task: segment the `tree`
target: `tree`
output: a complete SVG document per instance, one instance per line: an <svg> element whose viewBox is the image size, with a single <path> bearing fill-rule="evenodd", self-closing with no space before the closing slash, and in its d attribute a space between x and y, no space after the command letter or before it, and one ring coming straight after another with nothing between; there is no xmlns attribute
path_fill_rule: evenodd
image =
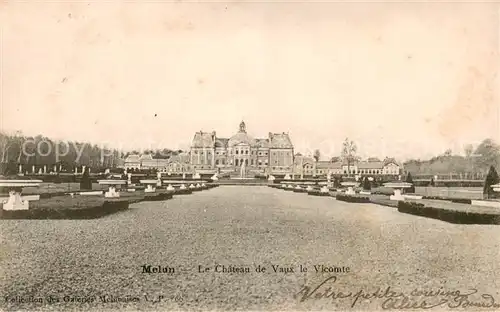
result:
<svg viewBox="0 0 500 312"><path fill-rule="evenodd" d="M475 154L477 155L474 162L476 167L484 173L490 166L498 167L500 164L500 146L495 143L492 139L485 139L476 149Z"/></svg>
<svg viewBox="0 0 500 312"><path fill-rule="evenodd" d="M313 157L317 163L319 161L321 154L319 150L320 149L316 149L314 152Z"/></svg>
<svg viewBox="0 0 500 312"><path fill-rule="evenodd" d="M407 189L407 192L410 193L415 193L415 188L411 173L409 171L406 178L406 182L409 183L413 184L412 185L411 187Z"/></svg>
<svg viewBox="0 0 500 312"><path fill-rule="evenodd" d="M348 175L350 175L350 167L357 159L356 155L357 149L357 147L355 143L347 138L346 138L343 144L343 146L341 158L347 163L348 169Z"/></svg>
<svg viewBox="0 0 500 312"><path fill-rule="evenodd" d="M81 179L80 184L80 189L83 190L92 190L92 184L90 178L89 169L90 168L86 167Z"/></svg>
<svg viewBox="0 0 500 312"><path fill-rule="evenodd" d="M468 144L464 146L464 152L465 156L467 159L471 158L472 154L473 154L474 148L472 144Z"/></svg>
<svg viewBox="0 0 500 312"><path fill-rule="evenodd" d="M448 149L444 152L444 156L449 157L452 155L452 150L450 149Z"/></svg>
<svg viewBox="0 0 500 312"><path fill-rule="evenodd" d="M433 187L435 186L435 183L434 178L431 178L429 185Z"/></svg>
<svg viewBox="0 0 500 312"><path fill-rule="evenodd" d="M363 189L368 191L371 190L371 183L367 176L366 175L363 181Z"/></svg>
<svg viewBox="0 0 500 312"><path fill-rule="evenodd" d="M334 163L342 161L341 160L341 158L337 156L335 156L331 158L330 161L330 162Z"/></svg>
<svg viewBox="0 0 500 312"><path fill-rule="evenodd" d="M493 166L490 166L490 168L485 180L485 182L483 190L483 196L485 199L489 199L494 198L498 196L493 190L490 185L494 185L500 183L500 180L497 172Z"/></svg>

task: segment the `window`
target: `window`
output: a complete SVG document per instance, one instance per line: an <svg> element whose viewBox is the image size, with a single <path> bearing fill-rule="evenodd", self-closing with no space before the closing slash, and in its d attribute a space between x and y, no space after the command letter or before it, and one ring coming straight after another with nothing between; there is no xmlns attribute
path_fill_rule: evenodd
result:
<svg viewBox="0 0 500 312"><path fill-rule="evenodd" d="M239 162L237 158L235 161L235 166L238 166L239 164Z"/></svg>
<svg viewBox="0 0 500 312"><path fill-rule="evenodd" d="M237 150L236 149L235 154L238 154L239 151Z"/></svg>

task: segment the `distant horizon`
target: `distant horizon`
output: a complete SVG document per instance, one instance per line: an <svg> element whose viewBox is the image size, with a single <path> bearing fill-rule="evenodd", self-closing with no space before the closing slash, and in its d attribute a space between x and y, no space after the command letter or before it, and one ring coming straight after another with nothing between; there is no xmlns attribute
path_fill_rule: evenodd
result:
<svg viewBox="0 0 500 312"><path fill-rule="evenodd" d="M153 151L155 150L168 149L174 151L181 150L188 153L191 147L191 142L183 144L179 144L178 147L165 146L153 147L151 148L147 146L141 147L126 147L121 144L114 145L110 142L94 142L76 139L55 138L42 134L31 134L25 133L20 130L14 131L0 131L1 134L13 135L17 132L19 132L26 137L32 137L41 136L53 141L72 142L83 143L116 150L121 152L130 153L135 151L141 154L152 149ZM472 144L475 149L483 141L487 139L492 139L497 145L499 142L491 138L485 138L477 142L464 143L464 146L456 152L450 147L449 148L445 147L442 152L425 158L414 157L404 158L400 158L390 155L367 155L366 153L362 153L363 146L359 145L355 140L358 150L357 155L361 157L363 161L369 158L378 158L382 161L386 158L393 158L398 161L405 162L411 160L420 160L424 161L435 157L442 156L446 150L450 149L452 152L451 156L465 156L464 149L465 144ZM300 154L308 157L312 157L315 149L303 151L296 148L292 137L291 137L294 148L294 154ZM321 155L320 160L329 160L333 157L340 157L340 154L325 155L321 149L317 148L320 152ZM217 138L230 138L234 133L227 136L221 135L215 130ZM267 138L267 135L262 137L253 137L256 138ZM343 139L338 145L341 146L344 141ZM210 132L212 131L200 130L204 132ZM179 148L179 146L186 146L183 148ZM251 137L253 135L247 131ZM194 134L194 132L191 137L191 141Z"/></svg>
<svg viewBox="0 0 500 312"><path fill-rule="evenodd" d="M267 137L268 132L288 132L296 151L308 155L319 149L325 158L339 155L346 136L357 143L360 157L392 157L399 160L432 158L450 148L454 154L461 154L465 144L478 144L487 137L500 143L500 35L500 11L497 3L277 3L93 2L85 3L70 1L47 4L41 2L11 2L0 4L0 67L1 73L0 130L11 132L18 129L29 135L40 133L53 139L79 141L128 149L155 148L188 149L196 131L216 131L219 136L228 137L237 132L239 121L245 120L249 135L256 137Z"/></svg>

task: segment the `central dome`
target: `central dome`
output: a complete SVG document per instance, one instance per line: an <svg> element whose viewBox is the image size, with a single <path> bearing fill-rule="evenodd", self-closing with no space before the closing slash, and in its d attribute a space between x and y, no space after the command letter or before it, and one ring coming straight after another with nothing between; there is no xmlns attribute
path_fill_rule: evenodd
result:
<svg viewBox="0 0 500 312"><path fill-rule="evenodd" d="M243 120L240 124L239 131L229 139L228 144L229 148L230 147L240 144L245 144L253 146L253 144L254 146L256 141L246 133L246 126Z"/></svg>
<svg viewBox="0 0 500 312"><path fill-rule="evenodd" d="M246 144L251 146L255 145L255 140L246 133L244 132L238 132L229 139L228 144L229 147L232 147L239 144Z"/></svg>

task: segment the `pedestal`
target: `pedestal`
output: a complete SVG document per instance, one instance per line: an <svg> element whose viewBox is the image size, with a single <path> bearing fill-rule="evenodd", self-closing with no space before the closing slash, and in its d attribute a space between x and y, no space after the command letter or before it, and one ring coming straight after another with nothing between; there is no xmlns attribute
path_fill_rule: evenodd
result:
<svg viewBox="0 0 500 312"><path fill-rule="evenodd" d="M29 201L27 200L23 200L20 193L14 191L10 191L12 192L9 192L9 197L3 204L3 210L29 210Z"/></svg>
<svg viewBox="0 0 500 312"><path fill-rule="evenodd" d="M153 193L156 191L156 187L155 189L152 185L147 185L144 191L146 193Z"/></svg>
<svg viewBox="0 0 500 312"><path fill-rule="evenodd" d="M181 190L185 190L186 188L185 184L181 184L180 188Z"/></svg>
<svg viewBox="0 0 500 312"><path fill-rule="evenodd" d="M356 194L353 188L354 187L348 187L347 191L344 193L347 195L354 195Z"/></svg>
<svg viewBox="0 0 500 312"><path fill-rule="evenodd" d="M115 190L117 189L113 186L110 186L108 192L105 192L105 197L108 198L116 198L120 197L120 193Z"/></svg>
<svg viewBox="0 0 500 312"><path fill-rule="evenodd" d="M166 190L170 191L174 191L176 189L170 184L169 184L166 189Z"/></svg>
<svg viewBox="0 0 500 312"><path fill-rule="evenodd" d="M401 191L400 189L395 189L394 191L394 195L392 195L390 196L390 200L404 201L405 198L402 196Z"/></svg>

